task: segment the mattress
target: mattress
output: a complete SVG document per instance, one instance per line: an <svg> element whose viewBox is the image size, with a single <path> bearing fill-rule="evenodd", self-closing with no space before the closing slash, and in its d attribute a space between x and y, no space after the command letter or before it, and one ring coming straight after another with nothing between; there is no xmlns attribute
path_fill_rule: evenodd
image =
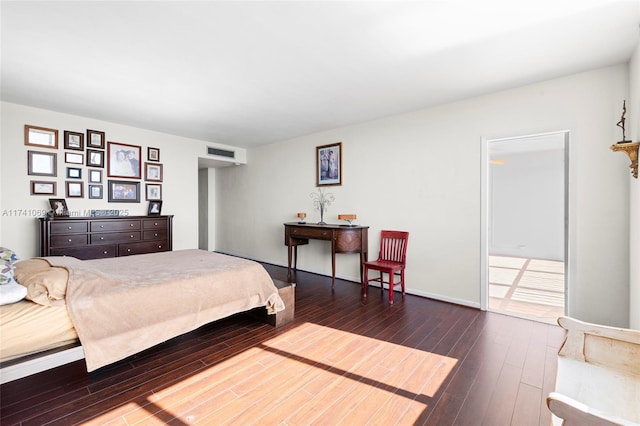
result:
<svg viewBox="0 0 640 426"><path fill-rule="evenodd" d="M39 352L69 345L75 343L79 344L77 335L65 306L52 307L40 305L28 300L24 300L13 304L0 306L0 362L4 362Z"/></svg>

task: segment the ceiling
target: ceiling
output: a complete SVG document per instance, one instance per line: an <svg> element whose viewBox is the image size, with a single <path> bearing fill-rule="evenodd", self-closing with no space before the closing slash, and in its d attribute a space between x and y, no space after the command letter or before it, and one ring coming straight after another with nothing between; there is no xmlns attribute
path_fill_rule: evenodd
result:
<svg viewBox="0 0 640 426"><path fill-rule="evenodd" d="M429 1L416 2L398 1L322 1L253 2L237 1L164 1L140 2L108 1L2 1L0 5L1 31L1 100L204 140L246 148L475 96L600 67L626 62L639 42L640 0L614 1L537 1L533 2Z"/></svg>

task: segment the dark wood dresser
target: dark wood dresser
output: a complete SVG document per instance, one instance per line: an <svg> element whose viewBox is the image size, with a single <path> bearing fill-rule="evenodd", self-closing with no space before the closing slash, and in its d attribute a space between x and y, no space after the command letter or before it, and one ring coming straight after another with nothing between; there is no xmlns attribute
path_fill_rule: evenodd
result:
<svg viewBox="0 0 640 426"><path fill-rule="evenodd" d="M70 217L39 218L40 226L40 256L72 256L83 260L123 256L137 254L151 253L172 250L172 225L173 215L167 216Z"/></svg>

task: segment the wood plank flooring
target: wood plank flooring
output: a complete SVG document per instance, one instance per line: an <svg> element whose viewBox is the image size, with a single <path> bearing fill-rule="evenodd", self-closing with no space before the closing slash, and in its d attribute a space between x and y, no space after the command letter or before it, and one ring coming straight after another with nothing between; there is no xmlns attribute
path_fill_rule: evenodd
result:
<svg viewBox="0 0 640 426"><path fill-rule="evenodd" d="M379 288L369 288L369 298L361 299L359 284L338 280L332 292L329 278L298 271L297 277L295 322L276 329L243 315L222 320L89 375L80 361L0 386L0 423L4 425L84 424L95 425L247 425L251 424L270 425L548 425L550 417L544 400L553 386L556 367L556 353L565 335L559 327L421 298L397 293L392 307ZM264 265L274 278L286 280L286 268Z"/></svg>

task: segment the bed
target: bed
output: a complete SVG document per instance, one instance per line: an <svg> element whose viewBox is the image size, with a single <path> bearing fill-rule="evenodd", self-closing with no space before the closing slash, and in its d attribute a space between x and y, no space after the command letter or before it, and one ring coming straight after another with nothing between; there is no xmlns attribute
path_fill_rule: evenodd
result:
<svg viewBox="0 0 640 426"><path fill-rule="evenodd" d="M81 346L81 354L75 353L74 358L84 357L89 372L122 359L213 321L263 306L270 315L283 310L285 306L272 279L259 263L246 259L200 250L181 250L106 259L82 260L71 257L48 257L25 260L15 263L15 280L29 289L27 299L13 304L0 306L0 326L2 371L6 365L58 347Z"/></svg>

